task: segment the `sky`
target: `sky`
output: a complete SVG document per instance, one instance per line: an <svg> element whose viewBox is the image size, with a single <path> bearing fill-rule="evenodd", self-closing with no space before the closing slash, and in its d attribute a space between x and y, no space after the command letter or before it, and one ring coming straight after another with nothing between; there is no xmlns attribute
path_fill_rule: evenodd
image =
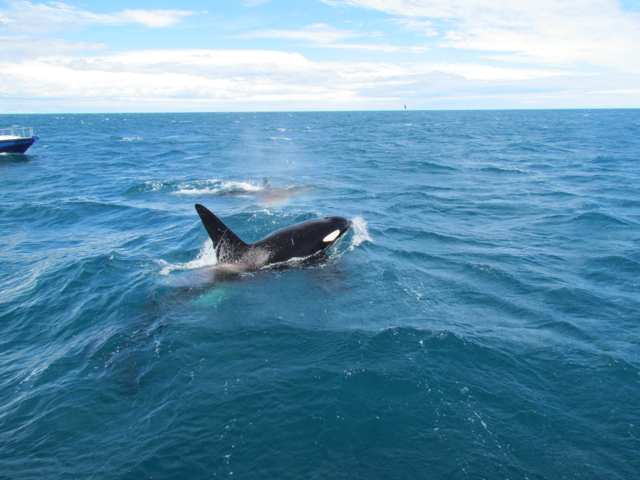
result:
<svg viewBox="0 0 640 480"><path fill-rule="evenodd" d="M640 0L535 0L273 0L132 0L43 2L0 0L0 113L193 112L379 110L488 109L557 108L640 108Z"/></svg>

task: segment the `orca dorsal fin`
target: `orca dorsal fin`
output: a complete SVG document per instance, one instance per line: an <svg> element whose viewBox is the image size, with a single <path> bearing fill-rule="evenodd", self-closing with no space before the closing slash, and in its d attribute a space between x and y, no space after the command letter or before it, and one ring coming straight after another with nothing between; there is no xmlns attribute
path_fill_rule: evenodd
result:
<svg viewBox="0 0 640 480"><path fill-rule="evenodd" d="M217 217L203 205L196 204L195 207L198 214L213 243L219 263L232 263L238 260L242 255L247 247L247 244L243 241L233 232Z"/></svg>
<svg viewBox="0 0 640 480"><path fill-rule="evenodd" d="M269 188L270 186L268 179L265 177L263 177L263 188Z"/></svg>

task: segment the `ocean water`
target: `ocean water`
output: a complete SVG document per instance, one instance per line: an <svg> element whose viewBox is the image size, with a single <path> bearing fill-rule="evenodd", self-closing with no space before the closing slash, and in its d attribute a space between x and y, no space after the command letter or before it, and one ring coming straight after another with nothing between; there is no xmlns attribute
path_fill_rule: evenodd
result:
<svg viewBox="0 0 640 480"><path fill-rule="evenodd" d="M0 155L0 479L282 478L577 479L631 479L640 475L640 110L542 111L46 115L0 115L1 126L31 125L41 138L26 155ZM223 275L193 204L205 204L244 240L254 242L276 229L319 216L342 215L353 220L354 228L324 256L235 275Z"/></svg>

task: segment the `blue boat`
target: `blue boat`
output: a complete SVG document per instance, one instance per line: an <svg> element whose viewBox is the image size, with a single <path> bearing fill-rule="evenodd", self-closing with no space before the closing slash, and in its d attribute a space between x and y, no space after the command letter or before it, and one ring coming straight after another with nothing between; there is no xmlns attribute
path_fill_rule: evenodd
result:
<svg viewBox="0 0 640 480"><path fill-rule="evenodd" d="M18 127L12 128L0 129L0 153L16 153L23 154L33 143L39 139L38 135L33 135L33 127Z"/></svg>

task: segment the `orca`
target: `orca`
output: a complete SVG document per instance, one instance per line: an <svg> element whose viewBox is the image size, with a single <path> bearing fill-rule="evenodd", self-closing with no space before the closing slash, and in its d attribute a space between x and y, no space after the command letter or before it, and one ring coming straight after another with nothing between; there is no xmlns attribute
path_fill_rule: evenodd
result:
<svg viewBox="0 0 640 480"><path fill-rule="evenodd" d="M226 226L222 221L203 205L196 204L195 208L201 219L203 224L213 243L219 264L234 265L248 269L257 269L268 265L287 261L293 258L300 258L307 257L326 250L338 240L351 226L351 222L344 217L336 216L309 220L277 230L255 243L247 244Z"/></svg>
<svg viewBox="0 0 640 480"><path fill-rule="evenodd" d="M307 194L310 190L306 187L288 187L286 188L272 187L266 177L263 177L263 184L262 189L254 193L260 204L267 205L280 204L288 202L293 197L302 194Z"/></svg>

